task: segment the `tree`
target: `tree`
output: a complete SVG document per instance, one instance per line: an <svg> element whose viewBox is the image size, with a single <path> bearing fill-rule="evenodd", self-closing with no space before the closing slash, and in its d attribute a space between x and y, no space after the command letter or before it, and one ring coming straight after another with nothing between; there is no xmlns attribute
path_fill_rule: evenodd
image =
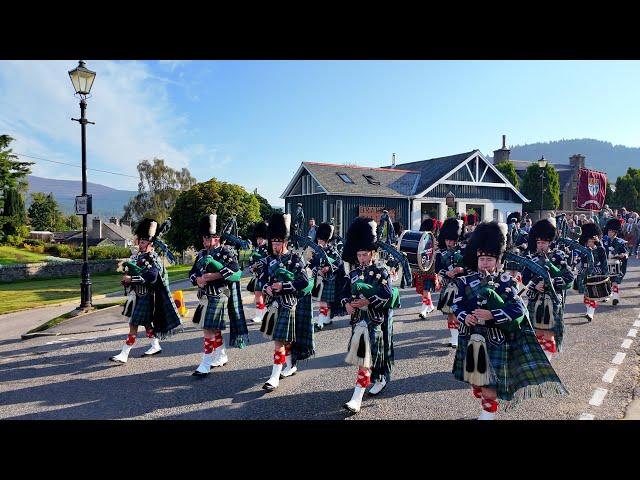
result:
<svg viewBox="0 0 640 480"><path fill-rule="evenodd" d="M533 212L541 209L541 168L536 164L532 164L527 169L523 177L520 190L523 195L532 201L524 204L524 210L528 212ZM544 192L542 210L554 210L558 208L560 204L560 193L559 176L554 166L549 162L544 170Z"/></svg>
<svg viewBox="0 0 640 480"><path fill-rule="evenodd" d="M616 205L619 207L624 207L628 210L636 211L640 210L640 169L636 169L630 167L625 175L617 178L616 183L616 191L615 195Z"/></svg>
<svg viewBox="0 0 640 480"><path fill-rule="evenodd" d="M8 135L0 135L0 192L4 193L8 189L13 188L23 192L26 189L27 183L23 178L31 172L30 166L35 162L24 162L18 161L18 157L12 153L12 149L8 148L10 144L14 139Z"/></svg>
<svg viewBox="0 0 640 480"><path fill-rule="evenodd" d="M135 224L145 217L151 217L160 222L164 222L173 208L178 197L181 192L187 190L196 184L196 180L190 173L188 169L184 168L180 171L173 169L165 164L163 159L154 158L152 162L145 160L141 161L137 167L140 179L138 186L138 194L129 201L124 207L124 214L121 220Z"/></svg>
<svg viewBox="0 0 640 480"><path fill-rule="evenodd" d="M171 212L172 222L172 227L165 237L171 247L181 252L191 246L195 248L201 248L202 241L197 231L199 221L202 216L213 213L217 213L217 231L220 233L224 225L231 215L235 214L239 229L239 235L245 238L249 238L252 224L260 220L260 203L255 195L246 191L242 186L225 182L221 182L213 178L206 182L198 183L189 189L180 193Z"/></svg>
<svg viewBox="0 0 640 480"><path fill-rule="evenodd" d="M60 211L57 203L52 193L46 194L41 192L31 193L32 202L28 210L29 217L31 221L31 225L34 230L47 231L54 231L60 219L65 217Z"/></svg>
<svg viewBox="0 0 640 480"><path fill-rule="evenodd" d="M515 165L510 160L506 162L501 162L495 165L495 166L518 190L519 186L519 179L515 169Z"/></svg>
<svg viewBox="0 0 640 480"><path fill-rule="evenodd" d="M257 199L260 205L260 215L263 220L268 221L271 216L276 210L270 204L266 198L259 195L256 190L253 194Z"/></svg>
<svg viewBox="0 0 640 480"><path fill-rule="evenodd" d="M609 182L607 182L606 191L605 203L609 205L610 208L617 208L621 205L618 205L616 194L613 191Z"/></svg>

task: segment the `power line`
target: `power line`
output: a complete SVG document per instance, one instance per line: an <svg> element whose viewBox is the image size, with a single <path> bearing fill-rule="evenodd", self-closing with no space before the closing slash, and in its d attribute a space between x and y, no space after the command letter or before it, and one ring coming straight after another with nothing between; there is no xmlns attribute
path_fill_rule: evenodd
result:
<svg viewBox="0 0 640 480"><path fill-rule="evenodd" d="M28 158L45 161L58 164L81 168L81 166L79 165L56 161L27 155L19 153L11 152L15 155ZM138 176L134 176L126 174L91 168L87 168L87 170L95 171L105 173L122 176L133 178L139 178Z"/></svg>

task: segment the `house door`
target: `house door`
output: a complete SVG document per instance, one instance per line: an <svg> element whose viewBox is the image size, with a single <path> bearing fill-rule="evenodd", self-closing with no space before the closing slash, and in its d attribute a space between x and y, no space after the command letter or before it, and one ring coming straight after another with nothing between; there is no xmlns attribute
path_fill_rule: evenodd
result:
<svg viewBox="0 0 640 480"><path fill-rule="evenodd" d="M477 214L478 223L479 222L483 221L484 217L484 208L486 208L482 205L476 204L467 204L466 207L466 214L475 213Z"/></svg>

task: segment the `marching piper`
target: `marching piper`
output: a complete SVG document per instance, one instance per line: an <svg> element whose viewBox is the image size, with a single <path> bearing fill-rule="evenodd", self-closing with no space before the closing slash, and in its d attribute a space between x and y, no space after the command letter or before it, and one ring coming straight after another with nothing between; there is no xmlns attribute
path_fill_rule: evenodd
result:
<svg viewBox="0 0 640 480"><path fill-rule="evenodd" d="M230 325L229 346L243 348L248 340L248 331L241 297L240 284L241 272L235 251L220 243L220 235L217 231L217 214L210 214L200 218L198 232L202 239L204 249L200 251L189 274L192 284L198 286L199 304L194 313L193 321L203 330L204 350L201 363L193 373L194 376L205 376L209 374L212 367L222 367L229 361L224 346L222 331L226 329L227 319Z"/></svg>
<svg viewBox="0 0 640 480"><path fill-rule="evenodd" d="M122 364L127 362L129 354L136 340L139 326L144 326L147 336L151 341L151 347L141 356L145 357L159 354L162 350L159 340L164 338L176 332L182 325L177 308L170 292L168 274L159 256L155 251L154 246L158 244L166 248L157 238L165 229L166 223L159 227L158 222L150 218L144 218L135 228L136 242L139 250L130 262L125 263L125 274L122 279L122 283L129 292L122 314L129 319L129 333L120 353L109 360Z"/></svg>
<svg viewBox="0 0 640 480"><path fill-rule="evenodd" d="M455 218L449 218L444 221L438 237L438 251L435 258L435 268L438 273L442 287L437 308L447 317L447 324L450 334L449 346L456 348L458 343L458 322L451 309L454 299L457 295L457 286L453 279L463 275L465 271L462 252L458 242L462 235L463 226L463 222Z"/></svg>
<svg viewBox="0 0 640 480"><path fill-rule="evenodd" d="M616 219L610 219L606 224L605 228L607 235L603 237L603 246L607 252L612 284L612 303L615 307L619 302L619 287L626 273L629 251L626 245L626 241L619 237L621 230L621 223Z"/></svg>
<svg viewBox="0 0 640 480"><path fill-rule="evenodd" d="M251 320L255 323L261 323L266 306L264 302L264 296L262 292L262 285L259 279L260 276L258 270L259 260L268 256L267 224L264 222L260 222L255 225L253 234L256 242L256 246L251 254L249 262L249 266L253 276L248 285L248 290L254 294L256 309L256 316Z"/></svg>
<svg viewBox="0 0 640 480"><path fill-rule="evenodd" d="M528 308L538 341L543 349L547 358L551 361L552 354L561 351L564 332L564 311L566 296L566 289L571 288L574 278L568 264L568 259L564 251L559 248L551 248L551 242L555 239L557 231L555 218L538 220L529 231L528 256L531 260L549 271L551 283L547 284L543 279L530 269L525 267L522 276L523 283L527 286Z"/></svg>
<svg viewBox="0 0 640 480"><path fill-rule="evenodd" d="M341 302L350 316L352 329L346 362L359 367L352 399L343 406L354 414L360 411L363 396L373 377L374 384L369 391L369 395L374 396L378 394L385 388L389 381L394 360L393 355L393 309L398 303L398 290L392 288L386 265L374 263L377 247L376 222L368 217L357 217L348 229L343 254L343 260L352 266L341 296Z"/></svg>
<svg viewBox="0 0 640 480"><path fill-rule="evenodd" d="M296 361L308 358L315 353L314 346L314 330L312 322L311 299L310 291L313 285L307 277L305 260L300 256L288 250L291 218L289 214L274 213L268 223L267 232L270 254L259 261L260 280L267 306L260 329L266 337L273 340L275 347L271 377L263 384L263 390L272 391L278 388L280 379L293 375L297 370Z"/></svg>
<svg viewBox="0 0 640 480"><path fill-rule="evenodd" d="M434 311L436 308L433 304L431 293L440 289L439 278L434 268L427 272L421 272L417 271L413 272L414 282L416 288L416 292L422 296L422 300L423 308L419 314L419 318L426 319L428 314ZM436 220L427 217L422 223L420 227L420 231L433 232L436 225Z"/></svg>
<svg viewBox="0 0 640 480"><path fill-rule="evenodd" d="M482 411L479 420L493 420L500 401L506 408L514 407L524 398L564 395L568 393L543 352L536 338L534 330L525 314L527 309L517 294L515 281L508 273L499 274L500 258L506 250L506 225L495 222L483 222L476 227L465 250L464 259L465 265L473 273L456 279L459 295L455 298L452 308L460 324L459 338L453 368L454 378L471 384L473 395L481 400Z"/></svg>
<svg viewBox="0 0 640 480"><path fill-rule="evenodd" d="M345 280L345 273L344 264L335 246L330 243L333 238L334 226L328 223L322 223L317 227L316 240L323 254L314 252L310 265L314 280L313 297L319 299L319 314L315 325L318 330L322 330L324 326L332 323L332 318L338 313L342 313L339 296Z"/></svg>

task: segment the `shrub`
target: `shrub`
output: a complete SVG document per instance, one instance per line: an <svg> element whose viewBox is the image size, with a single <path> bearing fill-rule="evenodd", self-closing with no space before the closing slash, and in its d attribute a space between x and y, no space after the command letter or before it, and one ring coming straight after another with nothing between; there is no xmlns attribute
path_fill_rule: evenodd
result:
<svg viewBox="0 0 640 480"><path fill-rule="evenodd" d="M56 257L69 258L75 258L73 255L74 250L71 246L64 244L46 244L44 250L48 254ZM82 253L80 249L80 258Z"/></svg>
<svg viewBox="0 0 640 480"><path fill-rule="evenodd" d="M100 247L90 247L88 253L89 259L94 260L116 259L123 258L127 258L131 256L131 251L129 248L116 246L104 246Z"/></svg>
<svg viewBox="0 0 640 480"><path fill-rule="evenodd" d="M24 238L18 235L7 235L6 239L6 243L11 246L18 247L22 245L24 241Z"/></svg>
<svg viewBox="0 0 640 480"><path fill-rule="evenodd" d="M45 243L41 240L28 238L29 239L25 239L24 241L25 247L26 245L33 246L44 246Z"/></svg>

